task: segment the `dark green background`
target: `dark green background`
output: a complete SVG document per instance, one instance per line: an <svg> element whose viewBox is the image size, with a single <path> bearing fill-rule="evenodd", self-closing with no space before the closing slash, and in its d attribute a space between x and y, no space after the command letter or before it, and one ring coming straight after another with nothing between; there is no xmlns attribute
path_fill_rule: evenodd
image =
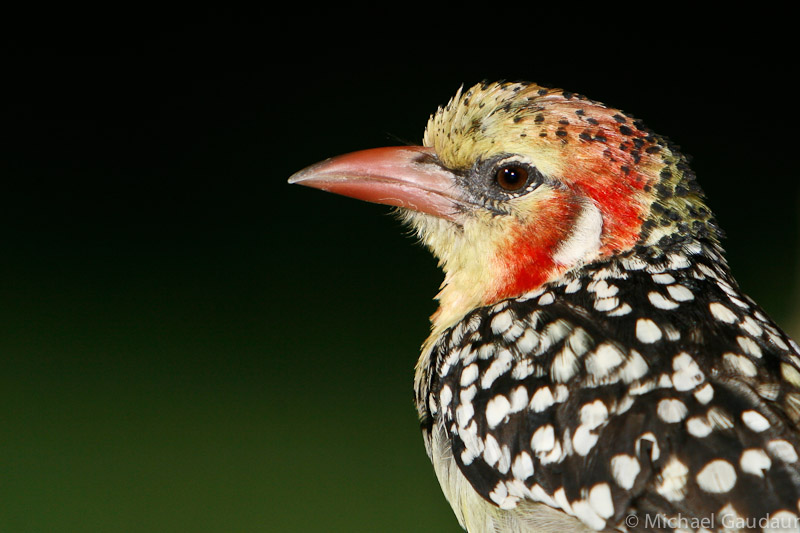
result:
<svg viewBox="0 0 800 533"><path fill-rule="evenodd" d="M40 48L35 34L12 46L4 72L0 209L0 531L459 531L425 456L411 400L412 371L440 278L434 262L383 208L285 184L291 173L335 153L420 140L427 117L461 85L488 79L528 79L576 91L631 112L694 155L694 167L725 230L731 264L742 285L791 331L796 308L797 232L796 103L788 84L795 60L768 48L738 54L725 48L657 53L644 47L636 57L621 45L570 52L554 42L544 49L491 50L470 41L471 53L449 53L462 43L363 42L348 48L323 39L307 48L309 32L298 29L293 38L274 38L271 19L243 22L226 19L207 24L165 26L153 35L128 29L121 38L109 24L98 40L65 28ZM66 50L62 45L76 42L86 47Z"/></svg>

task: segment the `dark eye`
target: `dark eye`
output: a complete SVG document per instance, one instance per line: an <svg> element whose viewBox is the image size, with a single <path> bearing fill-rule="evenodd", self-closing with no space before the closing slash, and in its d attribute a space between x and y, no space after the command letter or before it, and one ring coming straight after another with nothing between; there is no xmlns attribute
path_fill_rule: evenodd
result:
<svg viewBox="0 0 800 533"><path fill-rule="evenodd" d="M513 192L521 190L527 184L529 175L528 170L522 166L516 165L507 165L498 169L495 175L495 180L500 187L507 191Z"/></svg>

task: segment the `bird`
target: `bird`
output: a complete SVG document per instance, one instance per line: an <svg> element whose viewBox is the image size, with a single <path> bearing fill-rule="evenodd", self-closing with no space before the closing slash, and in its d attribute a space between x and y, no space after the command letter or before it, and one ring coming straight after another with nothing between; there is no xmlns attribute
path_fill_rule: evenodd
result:
<svg viewBox="0 0 800 533"><path fill-rule="evenodd" d="M468 532L587 531L800 531L800 429L800 348L756 302L742 292L729 267L721 243L723 233L689 164L679 147L632 115L577 93L527 82L501 81L462 87L429 117L421 146L385 146L333 157L295 173L289 182L392 207L437 259L444 273L429 337L424 341L414 372L414 398L426 450L442 490L460 526Z"/></svg>

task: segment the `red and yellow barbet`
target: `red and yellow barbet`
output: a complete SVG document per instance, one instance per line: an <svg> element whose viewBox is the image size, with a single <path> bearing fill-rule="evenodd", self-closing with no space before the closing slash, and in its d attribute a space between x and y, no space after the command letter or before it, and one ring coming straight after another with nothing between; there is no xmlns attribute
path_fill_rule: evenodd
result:
<svg viewBox="0 0 800 533"><path fill-rule="evenodd" d="M800 350L753 301L741 293L724 260L717 226L687 163L676 147L629 115L576 94L525 83L485 83L460 92L429 119L422 146L369 149L328 160L295 174L290 181L369 201L393 205L440 262L445 274L429 336L416 366L415 393L426 447L444 492L462 526L469 531L658 530L782 529L799 531Z"/></svg>

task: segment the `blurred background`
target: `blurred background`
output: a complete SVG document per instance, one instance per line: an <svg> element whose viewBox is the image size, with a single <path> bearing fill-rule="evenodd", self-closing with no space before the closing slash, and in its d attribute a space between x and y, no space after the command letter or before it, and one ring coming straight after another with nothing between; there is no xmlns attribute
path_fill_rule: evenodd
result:
<svg viewBox="0 0 800 533"><path fill-rule="evenodd" d="M458 48L458 41L410 46L411 39L366 40L348 47L289 25L277 39L274 19L218 16L202 22L171 23L139 31L139 18L117 18L97 35L55 23L7 42L3 84L0 163L0 531L243 531L459 531L426 458L412 404L412 372L441 277L433 260L389 214L388 209L285 184L291 173L326 157L358 149L420 141L427 118L463 84L496 79L524 79L572 90L632 113L694 155L693 166L728 237L725 244L739 284L787 329L798 334L798 179L793 157L796 128L788 72L795 59L768 46L739 52L726 47L634 55L614 46L575 52L558 47Z"/></svg>

